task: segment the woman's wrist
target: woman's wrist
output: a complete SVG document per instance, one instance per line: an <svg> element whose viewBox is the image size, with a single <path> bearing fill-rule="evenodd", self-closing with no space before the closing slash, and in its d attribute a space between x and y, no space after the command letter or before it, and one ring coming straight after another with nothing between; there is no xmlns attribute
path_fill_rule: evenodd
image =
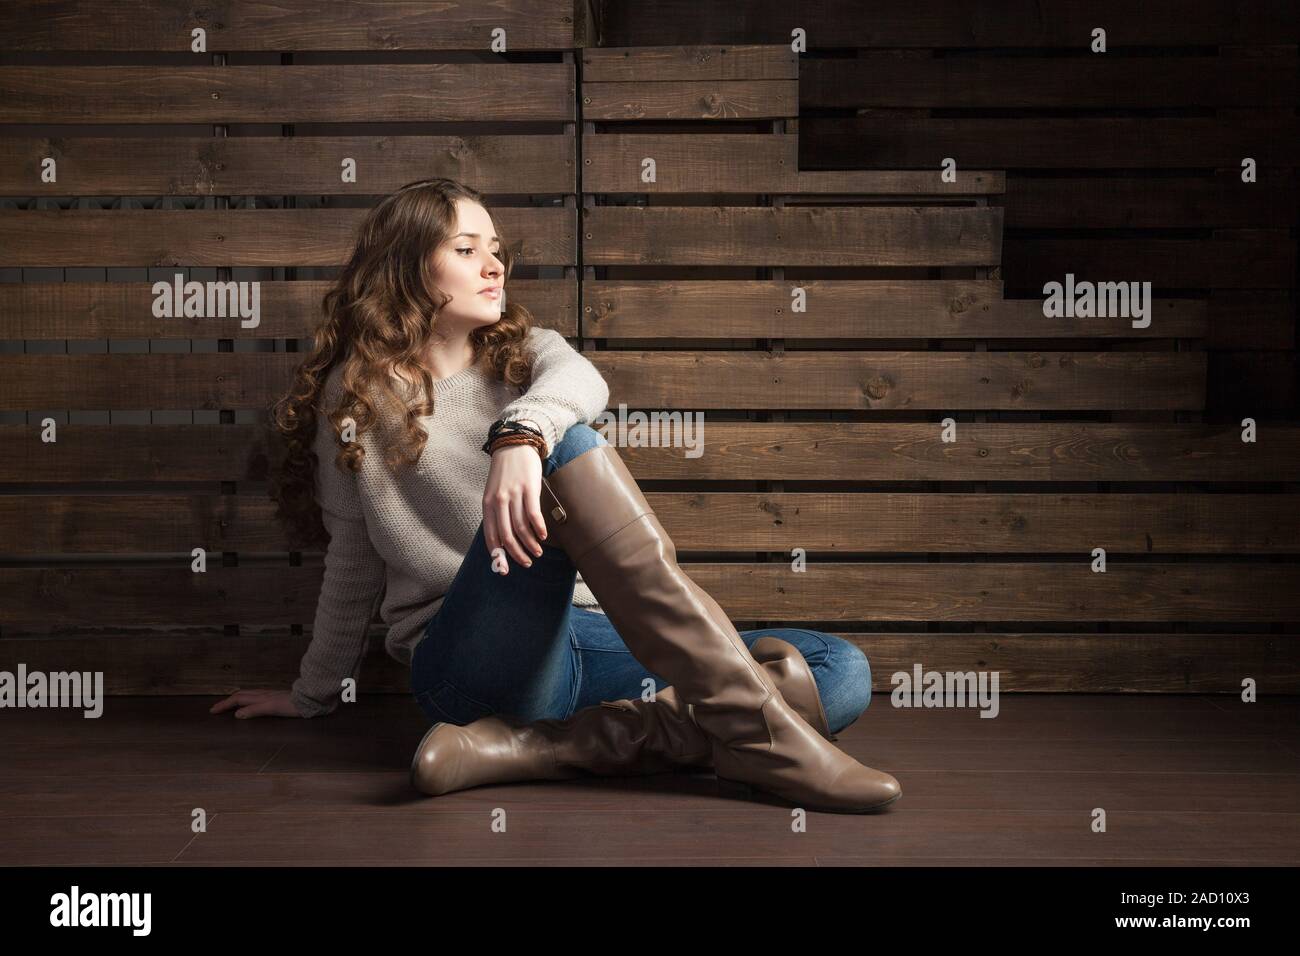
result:
<svg viewBox="0 0 1300 956"><path fill-rule="evenodd" d="M540 444L530 441L515 441L503 440L493 444L491 451L492 457L504 450L519 447L526 448L539 455L544 462L545 460Z"/></svg>

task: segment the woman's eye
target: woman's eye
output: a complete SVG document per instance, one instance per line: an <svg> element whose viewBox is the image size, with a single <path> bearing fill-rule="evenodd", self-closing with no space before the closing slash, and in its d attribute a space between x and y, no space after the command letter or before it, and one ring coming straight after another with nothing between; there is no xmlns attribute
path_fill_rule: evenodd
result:
<svg viewBox="0 0 1300 956"><path fill-rule="evenodd" d="M465 247L463 248L459 248L455 251L460 252L472 252L474 251L472 247ZM493 255L499 257L501 254L501 250L497 249L492 252Z"/></svg>

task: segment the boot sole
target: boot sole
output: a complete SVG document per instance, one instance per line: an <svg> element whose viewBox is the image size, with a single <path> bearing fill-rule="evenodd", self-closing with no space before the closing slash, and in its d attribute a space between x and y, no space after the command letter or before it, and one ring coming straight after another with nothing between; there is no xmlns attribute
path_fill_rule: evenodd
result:
<svg viewBox="0 0 1300 956"><path fill-rule="evenodd" d="M786 798L741 781L736 781L729 778L716 777L721 790L734 792L748 797L757 792L781 801L788 805L796 805ZM848 814L862 814L876 812L896 802L901 796L901 792L888 800L865 808L851 808L820 806L809 804L802 804L808 809L820 812L828 812ZM417 784L416 777L420 754L429 738L443 726L446 722L437 722L426 731L416 749L411 762L409 776L411 787L419 792L424 793ZM704 764L696 769L707 769Z"/></svg>
<svg viewBox="0 0 1300 956"><path fill-rule="evenodd" d="M868 814L880 811L896 802L902 796L901 791L885 801L862 808L848 808L840 806L822 806L804 802L796 802L788 798L745 782L717 776L717 780L720 790L749 798L758 793L779 801L788 806L796 806L813 811L846 814Z"/></svg>

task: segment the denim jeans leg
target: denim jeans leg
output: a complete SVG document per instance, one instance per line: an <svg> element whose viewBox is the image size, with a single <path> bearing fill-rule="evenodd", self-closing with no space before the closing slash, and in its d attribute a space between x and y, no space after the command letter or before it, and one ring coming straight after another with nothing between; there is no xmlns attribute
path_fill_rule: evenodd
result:
<svg viewBox="0 0 1300 956"><path fill-rule="evenodd" d="M853 643L825 632L801 628L782 627L740 632L748 647L762 636L773 636L794 645L806 660L816 681L830 731L836 734L856 721L869 706L872 690L872 676L869 662L864 652Z"/></svg>
<svg viewBox="0 0 1300 956"><path fill-rule="evenodd" d="M798 628L769 628L738 632L748 648L762 636L772 636L793 644L805 659L816 682L831 733L837 733L858 719L869 704L871 692L871 670L865 654L851 642L820 631ZM602 701L639 697L652 680L657 691L669 686L663 678L649 671L632 656L608 617L582 608L575 608L572 620L580 681L574 705L576 710Z"/></svg>
<svg viewBox="0 0 1300 956"><path fill-rule="evenodd" d="M507 556L508 574L494 572L481 521L470 547L442 603L416 647L412 663L412 692L430 720L465 724L491 713L509 714L528 721L569 713L578 683L570 617L577 572L564 549L543 544L543 553L527 568ZM589 426L580 424L566 431L542 467L545 475L606 440Z"/></svg>
<svg viewBox="0 0 1300 956"><path fill-rule="evenodd" d="M543 464L543 475L548 477L551 473L592 448L609 444L600 432L585 423L578 423L567 430Z"/></svg>

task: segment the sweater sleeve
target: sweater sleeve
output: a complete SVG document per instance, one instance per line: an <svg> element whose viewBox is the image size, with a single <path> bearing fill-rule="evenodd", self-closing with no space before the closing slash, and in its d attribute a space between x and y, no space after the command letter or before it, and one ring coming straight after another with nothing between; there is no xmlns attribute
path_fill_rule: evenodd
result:
<svg viewBox="0 0 1300 956"><path fill-rule="evenodd" d="M331 424L321 416L314 445L317 456L317 495L322 511L322 520L330 537L324 561L325 570L318 598L310 643L300 663L300 675L292 686L291 701L302 716L311 717L333 713L340 701L343 679L356 676L367 649L367 633L387 573L386 564L370 542L355 474L339 469L334 460L339 447Z"/></svg>
<svg viewBox="0 0 1300 956"><path fill-rule="evenodd" d="M386 566L371 544L363 520L348 520L323 509L322 519L331 536L325 559L325 570L318 599L310 644L300 663L300 675L292 686L291 699L301 716L312 717L333 713L340 701L343 679L356 676L367 649L367 633L386 574Z"/></svg>
<svg viewBox="0 0 1300 956"><path fill-rule="evenodd" d="M601 374L589 360L575 349L556 330L533 327L530 331L530 344L535 354L531 386L527 391L505 408L500 417L513 421L527 419L534 421L543 432L549 454L566 431L577 422L589 423L608 407L609 389Z"/></svg>

